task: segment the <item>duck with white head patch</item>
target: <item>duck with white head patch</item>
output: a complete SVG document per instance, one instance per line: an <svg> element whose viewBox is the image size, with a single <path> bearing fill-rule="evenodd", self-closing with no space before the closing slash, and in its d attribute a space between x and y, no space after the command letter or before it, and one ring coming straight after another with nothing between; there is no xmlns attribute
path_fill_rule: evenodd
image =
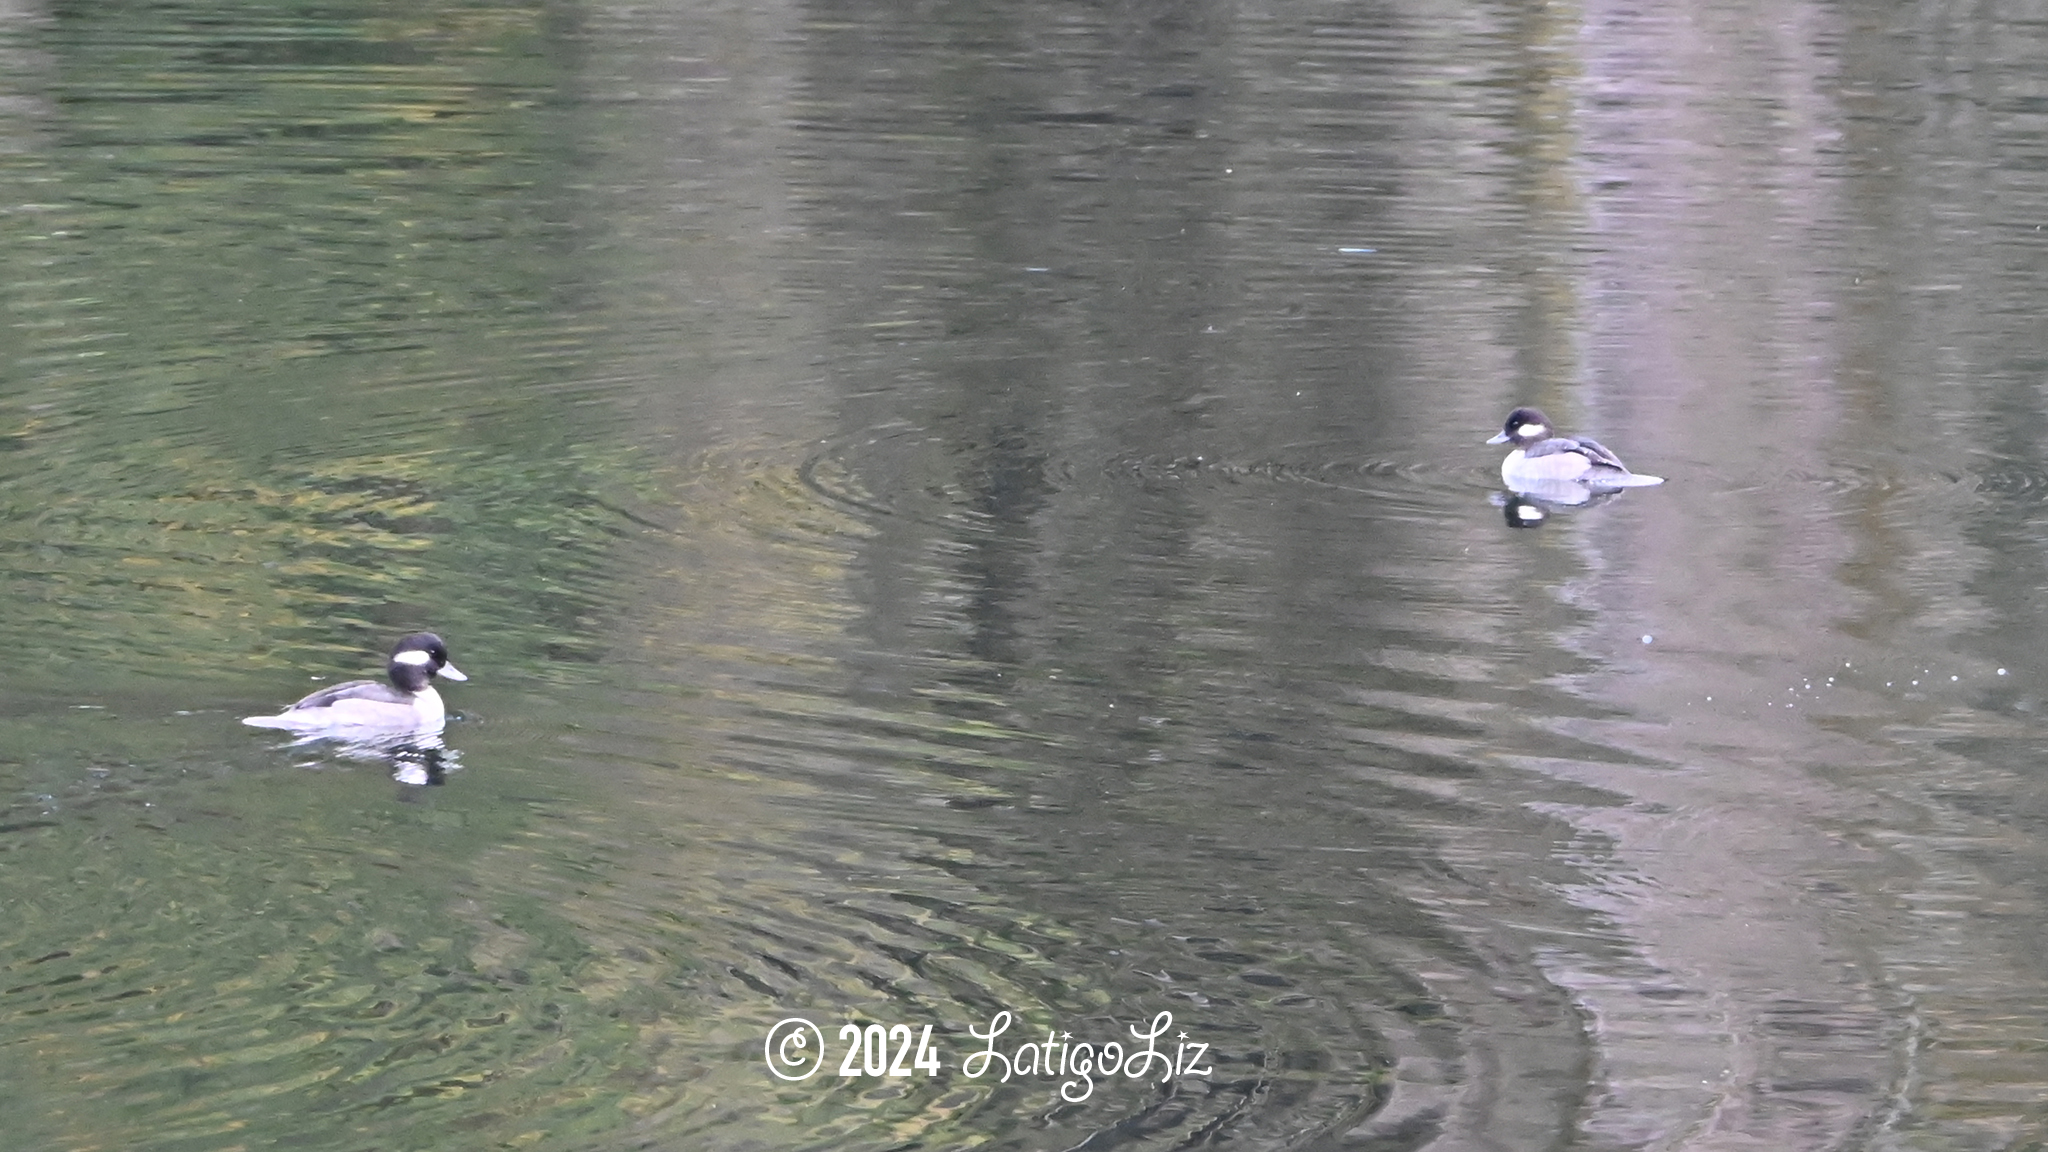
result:
<svg viewBox="0 0 2048 1152"><path fill-rule="evenodd" d="M1544 493L1562 486L1581 486L1592 491L1663 484L1663 478L1631 472L1615 454L1591 438L1561 435L1541 411L1531 407L1517 407L1508 416L1501 432L1488 440L1487 444L1511 444L1515 446L1501 465L1503 483L1512 491Z"/></svg>
<svg viewBox="0 0 2048 1152"><path fill-rule="evenodd" d="M356 680L334 685L306 696L277 715L244 717L243 724L315 735L336 734L431 732L440 730L446 722L446 708L431 682L437 675L459 682L468 678L450 662L446 645L438 635L421 631L402 638L392 650L386 667L390 685L371 680Z"/></svg>

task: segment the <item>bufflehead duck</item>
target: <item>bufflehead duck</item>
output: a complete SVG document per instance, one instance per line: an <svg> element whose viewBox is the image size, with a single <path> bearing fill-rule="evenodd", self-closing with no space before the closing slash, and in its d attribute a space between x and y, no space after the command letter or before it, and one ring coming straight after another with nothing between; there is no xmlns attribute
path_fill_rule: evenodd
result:
<svg viewBox="0 0 2048 1152"><path fill-rule="evenodd" d="M422 632L403 637L392 650L387 667L390 685L364 679L337 684L304 697L277 715L243 718L246 725L307 733L436 732L445 725L446 708L431 683L436 674L460 682L468 678L449 662L447 647L437 634Z"/></svg>
<svg viewBox="0 0 2048 1152"><path fill-rule="evenodd" d="M1515 446L1502 463L1501 474L1506 487L1517 492L1544 491L1564 485L1582 485L1590 489L1608 489L1663 484L1661 477L1632 473L1613 453L1592 439L1555 434L1554 426L1539 409L1519 406L1508 415L1501 432L1485 442L1494 445L1510 443Z"/></svg>

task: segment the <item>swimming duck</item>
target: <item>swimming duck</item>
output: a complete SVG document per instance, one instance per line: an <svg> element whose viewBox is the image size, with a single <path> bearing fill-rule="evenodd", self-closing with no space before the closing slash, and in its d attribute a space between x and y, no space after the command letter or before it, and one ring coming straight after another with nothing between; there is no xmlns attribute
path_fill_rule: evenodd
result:
<svg viewBox="0 0 2048 1152"><path fill-rule="evenodd" d="M1590 438L1561 435L1539 409L1519 406L1508 415L1501 432L1485 443L1515 445L1500 467L1503 481L1510 490L1547 492L1564 485L1581 485L1593 489L1608 489L1663 484L1663 478L1631 472L1614 453Z"/></svg>
<svg viewBox="0 0 2048 1152"><path fill-rule="evenodd" d="M334 733L344 735L372 732L436 732L445 725L446 708L431 682L438 675L459 682L468 678L450 662L447 649L439 635L422 631L403 637L392 650L386 667L390 685L370 680L355 680L331 686L304 697L277 715L244 717L246 725L312 734Z"/></svg>

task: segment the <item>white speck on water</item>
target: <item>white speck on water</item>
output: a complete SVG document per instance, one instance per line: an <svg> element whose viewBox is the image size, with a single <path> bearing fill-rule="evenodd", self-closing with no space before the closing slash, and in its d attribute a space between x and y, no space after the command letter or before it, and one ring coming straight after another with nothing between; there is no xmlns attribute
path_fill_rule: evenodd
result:
<svg viewBox="0 0 2048 1152"><path fill-rule="evenodd" d="M1376 249L1368 247L1341 247L1337 250L1342 254L1376 254Z"/></svg>
<svg viewBox="0 0 2048 1152"><path fill-rule="evenodd" d="M1643 634L1640 639L1640 642L1645 645L1650 645L1653 641L1653 636L1650 634Z"/></svg>
<svg viewBox="0 0 2048 1152"><path fill-rule="evenodd" d="M1996 675L2000 676L2004 676L2008 674L2008 669L2001 667L1996 670Z"/></svg>

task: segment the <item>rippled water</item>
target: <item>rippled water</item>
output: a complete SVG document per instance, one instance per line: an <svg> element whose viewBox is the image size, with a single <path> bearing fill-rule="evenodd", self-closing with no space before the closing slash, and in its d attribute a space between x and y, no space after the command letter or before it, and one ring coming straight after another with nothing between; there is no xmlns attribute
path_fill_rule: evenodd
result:
<svg viewBox="0 0 2048 1152"><path fill-rule="evenodd" d="M2039 725L2048 454L2041 448L2048 73L2038 12L1717 2L1700 6L1130 6L0 5L0 482L0 1145L26 1148L2023 1148L2048 1138ZM440 744L394 751L301 744L235 723L329 681L371 673L396 634L437 629L467 672ZM1539 403L1670 482L1576 509L1505 499L1486 438L1514 403Z"/></svg>

